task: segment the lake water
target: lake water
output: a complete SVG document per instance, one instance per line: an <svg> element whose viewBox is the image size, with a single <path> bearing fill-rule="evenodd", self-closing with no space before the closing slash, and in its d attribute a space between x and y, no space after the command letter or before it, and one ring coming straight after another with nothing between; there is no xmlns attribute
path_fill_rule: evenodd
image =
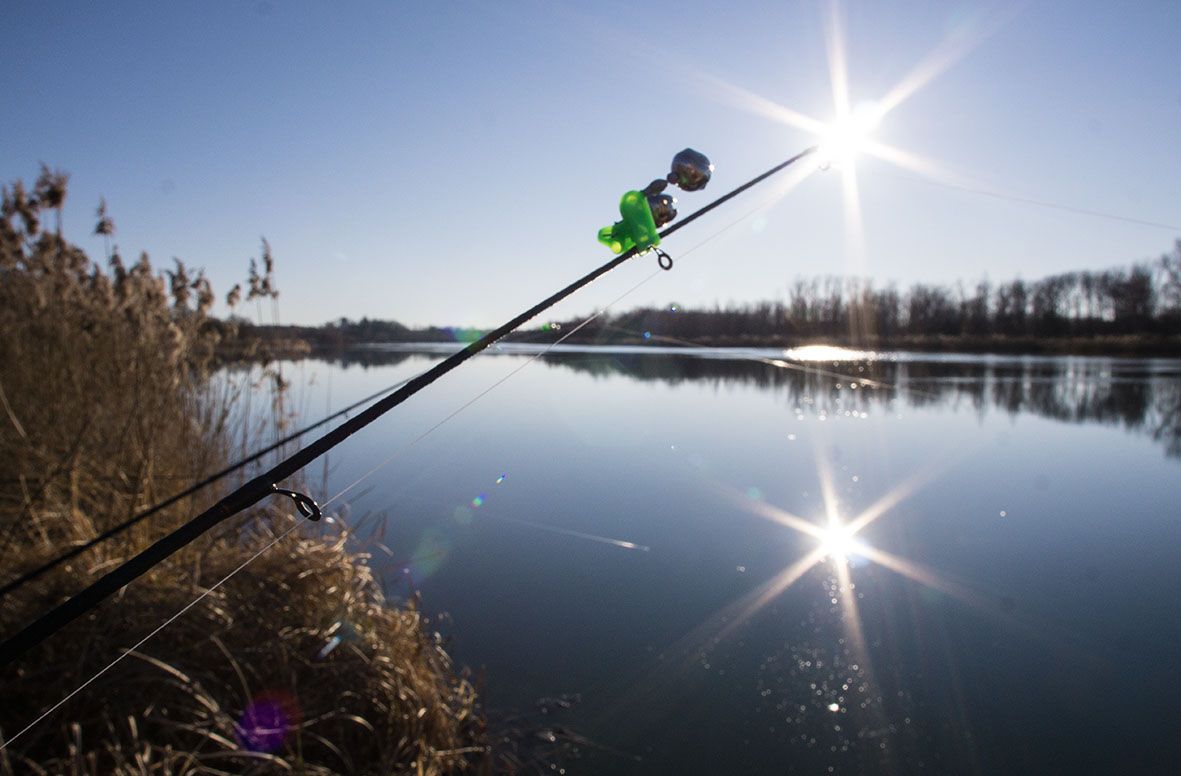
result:
<svg viewBox="0 0 1181 776"><path fill-rule="evenodd" d="M418 589L428 612L448 614L440 626L458 663L472 667L495 724L525 732L521 755L556 773L1088 773L1177 772L1181 757L1181 361L1080 358L1016 358L898 354L866 359L769 351L562 350L532 361L526 348L508 348L473 360L345 444L309 477L331 495L385 461L382 467L335 502L362 531L392 598ZM441 354L377 350L335 362L285 363L294 401L307 421L428 368ZM506 376L502 383L419 441L414 440Z"/></svg>

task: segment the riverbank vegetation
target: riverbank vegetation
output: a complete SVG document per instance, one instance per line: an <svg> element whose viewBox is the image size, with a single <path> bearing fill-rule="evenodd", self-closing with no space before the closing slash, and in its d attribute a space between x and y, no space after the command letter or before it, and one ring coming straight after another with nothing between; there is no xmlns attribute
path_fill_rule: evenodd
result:
<svg viewBox="0 0 1181 776"><path fill-rule="evenodd" d="M473 686L450 662L439 635L417 605L388 606L366 555L350 549L348 529L339 524L292 532L291 506L276 500L229 522L166 561L1 673L0 736L6 741L117 657L131 650L125 659L0 753L0 773L157 774L246 772L351 773L451 773L484 762L485 736ZM243 355L259 356L242 332L211 317L215 293L208 279L180 264L159 275L146 255L127 263L113 247L99 263L63 237L61 223L67 176L45 168L31 191L18 182L3 189L0 241L0 585L227 464L234 452L282 428L282 380L262 371L276 401L274 416L260 429L240 409L245 394L231 382L213 379L221 349L231 340ZM160 514L0 599L0 632L8 636L192 516L220 495L215 487ZM269 252L264 245L263 266L227 295L230 307L274 299ZM111 240L115 225L100 205L95 232ZM204 593L202 599L141 646L132 647Z"/></svg>

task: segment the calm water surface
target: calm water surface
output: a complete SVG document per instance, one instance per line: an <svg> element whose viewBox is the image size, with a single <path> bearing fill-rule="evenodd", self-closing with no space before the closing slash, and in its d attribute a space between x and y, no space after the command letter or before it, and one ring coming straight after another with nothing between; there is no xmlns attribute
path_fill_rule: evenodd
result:
<svg viewBox="0 0 1181 776"><path fill-rule="evenodd" d="M1181 361L898 355L871 360L792 362L779 351L563 351L527 364L530 355L509 349L475 359L343 446L313 478L333 495L385 460L387 464L335 503L361 531L393 598L420 590L426 610L441 614L453 656L479 679L494 722L526 731L526 755L570 773L915 773L1178 772L1181 754ZM300 412L308 420L431 366L441 355L396 351L283 365ZM513 376L417 443L413 441L494 383Z"/></svg>

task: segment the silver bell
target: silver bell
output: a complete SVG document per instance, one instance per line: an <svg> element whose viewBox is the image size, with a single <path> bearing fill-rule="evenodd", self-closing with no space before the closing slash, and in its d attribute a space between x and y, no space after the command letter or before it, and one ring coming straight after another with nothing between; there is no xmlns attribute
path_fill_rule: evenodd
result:
<svg viewBox="0 0 1181 776"><path fill-rule="evenodd" d="M670 222L676 217L677 213L675 206L676 201L672 196L665 194L660 194L656 195L648 195L647 200L648 204L652 213L656 228L658 228Z"/></svg>
<svg viewBox="0 0 1181 776"><path fill-rule="evenodd" d="M705 155L692 149L686 148L675 155L671 167L671 171L668 176L668 181L677 185L685 191L696 191L702 189L708 184L713 170L713 166Z"/></svg>

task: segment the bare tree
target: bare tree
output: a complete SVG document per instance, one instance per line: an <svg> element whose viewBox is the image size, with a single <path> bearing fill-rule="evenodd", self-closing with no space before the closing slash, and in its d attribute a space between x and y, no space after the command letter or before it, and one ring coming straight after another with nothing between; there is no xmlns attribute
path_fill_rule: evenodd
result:
<svg viewBox="0 0 1181 776"><path fill-rule="evenodd" d="M1174 316L1181 315L1181 239L1177 239L1170 252L1161 256L1159 264L1161 272L1161 280L1158 291L1159 309Z"/></svg>

